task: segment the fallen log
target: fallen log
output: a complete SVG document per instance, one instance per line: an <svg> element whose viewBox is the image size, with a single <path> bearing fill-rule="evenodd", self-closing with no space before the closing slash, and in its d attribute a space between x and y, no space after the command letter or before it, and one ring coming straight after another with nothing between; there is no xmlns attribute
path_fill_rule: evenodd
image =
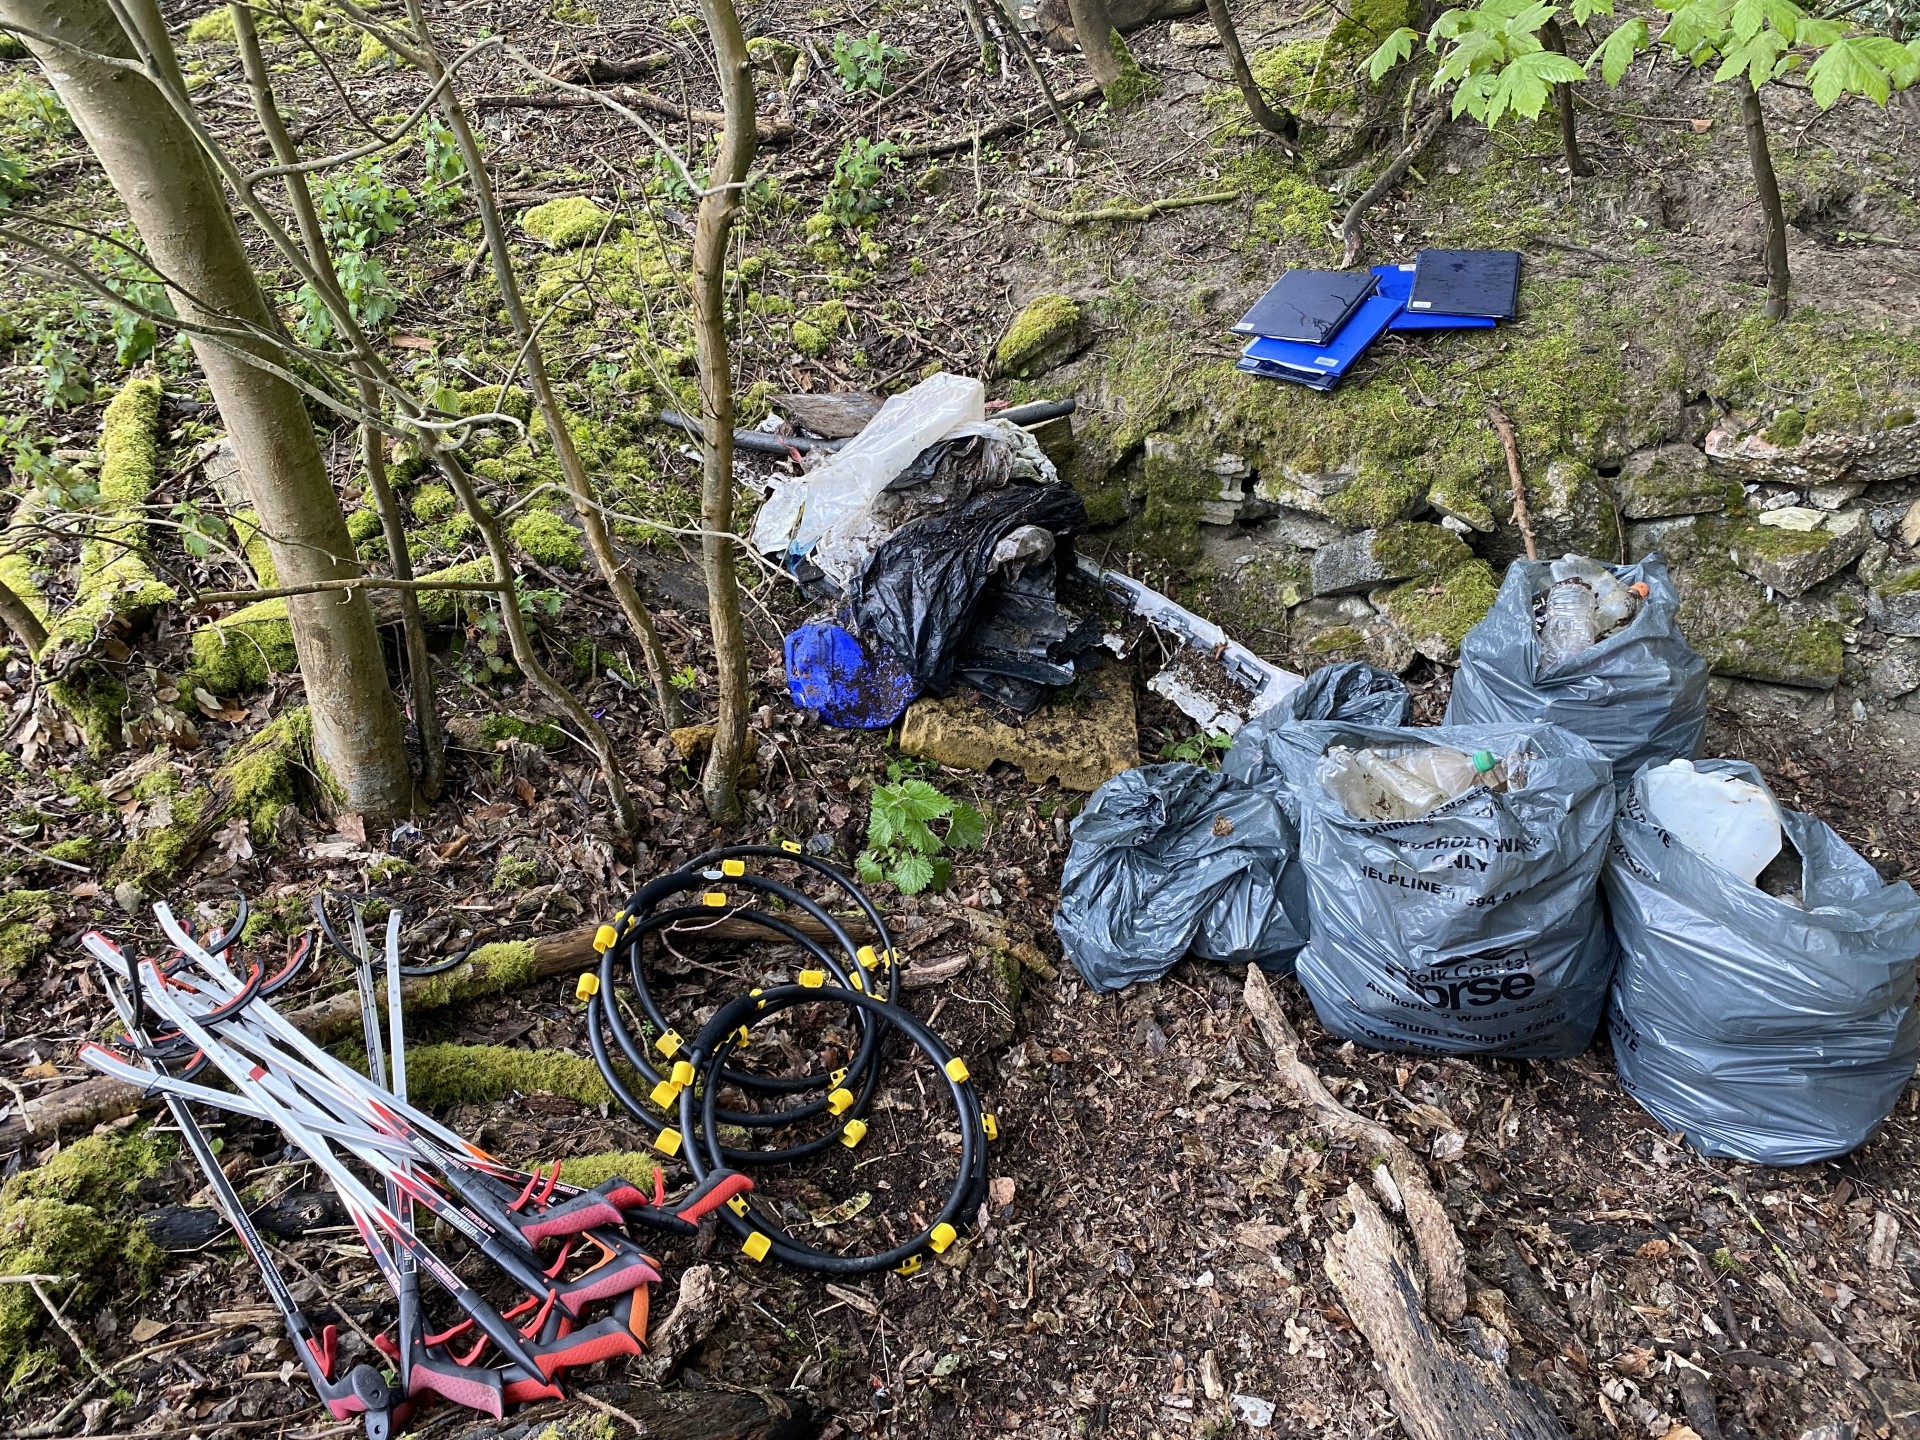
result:
<svg viewBox="0 0 1920 1440"><path fill-rule="evenodd" d="M1050 115L1049 107L1043 104L1022 111L995 123L959 136L903 147L895 158L902 165L970 149L974 146L1034 126ZM1089 82L1057 97L1062 108L1102 99L1102 91L1097 83ZM827 160L776 177L781 180L824 178L834 171L835 161Z"/></svg>
<svg viewBox="0 0 1920 1440"><path fill-rule="evenodd" d="M1355 1221L1347 1232L1328 1239L1324 1266L1349 1316L1370 1344L1394 1413L1410 1440L1457 1440L1461 1437L1484 1437L1488 1440L1567 1440L1567 1432L1536 1387L1513 1378L1493 1363L1458 1348L1427 1321L1419 1284L1397 1235L1367 1191L1355 1183L1346 1191Z"/></svg>
<svg viewBox="0 0 1920 1440"><path fill-rule="evenodd" d="M1316 1124L1331 1137L1356 1142L1367 1154L1381 1156L1398 1195L1424 1271L1428 1307L1444 1322L1457 1322L1466 1312L1466 1264L1464 1248L1426 1173L1424 1165L1392 1130L1341 1105L1302 1057L1300 1039L1281 1009L1260 969L1249 966L1244 988L1245 1001L1270 1049L1279 1078L1306 1109Z"/></svg>
<svg viewBox="0 0 1920 1440"><path fill-rule="evenodd" d="M405 1009L410 1013L495 994L545 979L576 974L598 964L593 945L595 925L541 940L492 944L480 947L465 963L443 974L407 981L403 992ZM0 1155L20 1150L30 1141L45 1142L60 1135L121 1119L156 1101L134 1086L102 1078L82 1081L28 1101L21 1114L0 1122ZM290 1013L286 1018L312 1038L324 1044L358 1030L362 1024L357 992L347 991ZM731 917L684 928L688 935L710 940L766 940L765 930ZM809 916L787 916L788 922L816 940L828 939L826 929ZM863 918L847 917L840 922L858 942L876 938Z"/></svg>
<svg viewBox="0 0 1920 1440"><path fill-rule="evenodd" d="M351 1216L332 1191L297 1191L280 1197L248 1213L257 1230L282 1242L297 1239L315 1230L351 1225ZM233 1235L232 1229L221 1210L208 1205L168 1205L141 1211L139 1218L153 1242L171 1253L191 1253Z"/></svg>

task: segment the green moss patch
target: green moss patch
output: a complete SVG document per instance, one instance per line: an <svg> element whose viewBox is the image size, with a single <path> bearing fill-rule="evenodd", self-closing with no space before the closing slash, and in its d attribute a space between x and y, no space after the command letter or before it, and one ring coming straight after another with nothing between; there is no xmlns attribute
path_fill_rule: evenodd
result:
<svg viewBox="0 0 1920 1440"><path fill-rule="evenodd" d="M534 944L530 941L496 942L479 947L463 964L425 981L409 1003L409 1008L437 1008L457 1000L477 998L515 988L533 979L535 964Z"/></svg>
<svg viewBox="0 0 1920 1440"><path fill-rule="evenodd" d="M590 1056L562 1051L520 1049L495 1045L431 1044L407 1049L408 1091L412 1102L432 1108L500 1102L520 1095L543 1094L559 1096L590 1106L611 1105L615 1097Z"/></svg>
<svg viewBox="0 0 1920 1440"><path fill-rule="evenodd" d="M64 1149L44 1166L19 1173L0 1188L0 1273L56 1275L66 1281L49 1289L56 1302L81 1313L109 1288L146 1290L160 1270L165 1258L129 1212L139 1183L159 1172L165 1156L146 1135L85 1137ZM44 1310L28 1285L0 1285L0 1373L9 1391L58 1362L52 1351L34 1348L48 1321Z"/></svg>
<svg viewBox="0 0 1920 1440"><path fill-rule="evenodd" d="M190 684L217 696L236 696L262 689L273 674L293 672L299 666L285 598L275 598L251 604L196 631L192 639L192 657L186 677Z"/></svg>
<svg viewBox="0 0 1920 1440"><path fill-rule="evenodd" d="M568 742L565 733L556 726L546 722L525 720L519 717L505 714L494 714L486 717L480 724L479 731L481 739L491 745L503 740L512 740L550 750L564 749Z"/></svg>
<svg viewBox="0 0 1920 1440"><path fill-rule="evenodd" d="M1055 293L1039 296L1022 309L995 346L993 357L995 372L1002 375L1023 375L1042 372L1058 365L1086 346L1092 331L1081 304L1068 295Z"/></svg>
<svg viewBox="0 0 1920 1440"><path fill-rule="evenodd" d="M553 200L529 209L520 216L520 224L527 234L556 249L567 249L585 244L610 231L615 223L615 217L589 198L582 196Z"/></svg>
<svg viewBox="0 0 1920 1440"><path fill-rule="evenodd" d="M542 565L567 570L579 570L585 562L585 547L579 531L564 517L547 510L534 509L514 519L509 526L509 537L518 548Z"/></svg>
<svg viewBox="0 0 1920 1440"><path fill-rule="evenodd" d="M56 916L52 903L52 893L44 890L12 889L0 893L0 980L10 980L17 977L29 963L47 950Z"/></svg>
<svg viewBox="0 0 1920 1440"><path fill-rule="evenodd" d="M1471 557L1433 580L1411 580L1395 587L1379 598L1380 609L1405 629L1420 653L1444 664L1458 660L1460 646L1467 633L1485 617L1498 595L1498 581L1488 563Z"/></svg>

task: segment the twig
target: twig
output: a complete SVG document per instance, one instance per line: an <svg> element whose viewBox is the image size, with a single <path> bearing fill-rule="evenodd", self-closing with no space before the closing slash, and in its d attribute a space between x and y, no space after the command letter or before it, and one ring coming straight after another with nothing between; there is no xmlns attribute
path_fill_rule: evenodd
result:
<svg viewBox="0 0 1920 1440"><path fill-rule="evenodd" d="M1399 182L1421 150L1429 143L1447 117L1444 105L1434 111L1410 141L1351 206L1342 222L1341 233L1344 247L1342 266L1351 266L1359 256L1361 245L1361 227L1364 214Z"/></svg>
<svg viewBox="0 0 1920 1440"><path fill-rule="evenodd" d="M89 867L73 862L48 855L36 850L14 837L0 834L0 840L38 861L51 865L61 867L82 874L91 875L92 871Z"/></svg>
<svg viewBox="0 0 1920 1440"><path fill-rule="evenodd" d="M1499 436L1505 455L1509 475L1514 521L1521 531L1527 560L1538 559L1535 540L1531 525L1525 485L1514 428L1510 420L1497 404L1488 404L1487 413Z"/></svg>
<svg viewBox="0 0 1920 1440"><path fill-rule="evenodd" d="M6 1277L13 1280L23 1280L30 1285L34 1293L55 1323L68 1338L97 1378L111 1389L115 1383L113 1372L100 1363L61 1308L57 1308L41 1284L43 1280L52 1281L57 1277L43 1276Z"/></svg>
<svg viewBox="0 0 1920 1440"><path fill-rule="evenodd" d="M1258 968L1249 966L1243 992L1246 1003L1271 1051L1279 1079L1298 1097L1320 1128L1339 1138L1352 1140L1382 1160L1396 1187L1426 1276L1426 1305L1441 1321L1458 1322L1466 1309L1466 1262L1463 1246L1419 1159L1392 1130L1345 1107L1328 1091L1316 1072L1302 1057L1302 1044Z"/></svg>
<svg viewBox="0 0 1920 1440"><path fill-rule="evenodd" d="M503 582L480 580L439 580L428 578L405 580L381 577L355 577L313 582L297 586L245 591L221 591L201 593L193 597L192 604L197 608L209 608L224 604L251 603L264 600L318 593L373 589L416 591L467 591L496 592L509 588Z"/></svg>
<svg viewBox="0 0 1920 1440"><path fill-rule="evenodd" d="M612 1418L631 1426L636 1434L643 1437L649 1434L647 1427L639 1420L628 1412L594 1396L584 1390L575 1389L571 1394L571 1398L584 1403Z"/></svg>
<svg viewBox="0 0 1920 1440"><path fill-rule="evenodd" d="M1162 213L1204 205L1227 203L1240 200L1242 192L1235 189L1192 196L1174 197L1150 201L1140 205L1115 204L1082 211L1064 211L1052 210L1026 198L1016 198L1016 204L1038 218L1063 226L1108 222L1145 222Z"/></svg>
<svg viewBox="0 0 1920 1440"><path fill-rule="evenodd" d="M720 112L695 109L635 87L623 85L606 91L627 106L685 124L724 129L724 115ZM472 104L479 110L510 108L540 108L544 109L589 108L600 103L598 99L568 93L519 95L494 93L474 97ZM776 146L791 139L794 132L791 123L776 119L757 124L758 144Z"/></svg>
<svg viewBox="0 0 1920 1440"><path fill-rule="evenodd" d="M904 165L968 149L974 145L1029 127L1048 114L1048 105L1041 104L1019 112L1003 120L961 136L904 148L896 158ZM1090 82L1058 96L1058 104L1064 108L1101 99L1102 93L1097 83ZM777 176L780 181L823 178L833 171L833 162L823 162Z"/></svg>

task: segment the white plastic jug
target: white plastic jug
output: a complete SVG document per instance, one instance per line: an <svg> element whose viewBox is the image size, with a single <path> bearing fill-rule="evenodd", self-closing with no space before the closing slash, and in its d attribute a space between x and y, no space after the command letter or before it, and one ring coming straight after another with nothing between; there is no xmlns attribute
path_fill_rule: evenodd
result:
<svg viewBox="0 0 1920 1440"><path fill-rule="evenodd" d="M1730 776L1700 773L1688 759L1678 759L1646 771L1645 800L1653 821L1710 862L1752 884L1782 848L1782 830L1778 811L1767 792L1755 784Z"/></svg>

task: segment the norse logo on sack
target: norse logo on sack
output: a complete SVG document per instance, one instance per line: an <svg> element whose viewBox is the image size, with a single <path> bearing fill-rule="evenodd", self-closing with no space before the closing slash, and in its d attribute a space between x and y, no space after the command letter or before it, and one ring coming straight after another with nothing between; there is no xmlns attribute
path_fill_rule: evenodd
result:
<svg viewBox="0 0 1920 1440"><path fill-rule="evenodd" d="M1524 947L1512 946L1492 949L1463 957L1443 968L1398 971L1398 976L1427 1006L1447 1010L1475 1009L1527 999L1537 987L1536 977L1527 969L1529 958Z"/></svg>

